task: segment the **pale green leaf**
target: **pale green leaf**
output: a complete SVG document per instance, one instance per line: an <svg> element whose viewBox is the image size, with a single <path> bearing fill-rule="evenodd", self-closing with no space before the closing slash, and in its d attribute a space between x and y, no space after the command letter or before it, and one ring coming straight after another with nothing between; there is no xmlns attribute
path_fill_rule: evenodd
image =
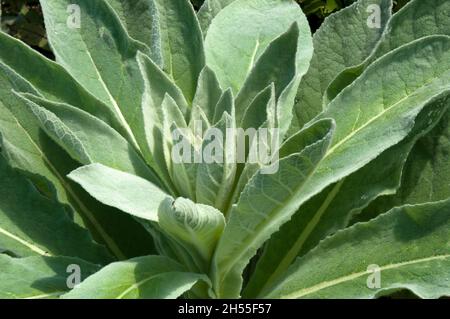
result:
<svg viewBox="0 0 450 319"><path fill-rule="evenodd" d="M119 216L111 217L111 212L100 205L83 191L66 179L65 175L79 166L74 160L42 131L37 120L29 111L25 102L14 94L13 91L26 92L38 94L26 81L17 76L15 72L0 63L0 121L0 127L2 151L11 166L25 172L39 187L40 191L51 197L56 190L56 196L61 203L69 205L73 209L76 222L89 228L98 241L105 244L113 254L121 258L125 258L124 249L138 254L149 253L146 246L130 245L129 240L122 235L126 233L131 233L142 240L151 240L150 236L144 232L137 223L126 216ZM113 240L112 234L116 235Z"/></svg>
<svg viewBox="0 0 450 319"><path fill-rule="evenodd" d="M58 64L44 57L18 40L0 32L0 63L4 64L3 68L9 68L14 72L5 72L14 82L27 81L30 86L35 91L42 95L47 99L54 101L73 105L101 119L126 137L126 131L115 113L103 103L90 94L68 74L66 70ZM54 81L48 81L48 78L58 79Z"/></svg>
<svg viewBox="0 0 450 319"><path fill-rule="evenodd" d="M156 175L149 169L133 147L119 134L105 123L89 114L70 105L53 102L28 94L19 94L28 105L31 111L40 123L42 128L49 136L72 156L76 160L85 165L93 163L99 163L126 172L150 179L156 183L158 182Z"/></svg>
<svg viewBox="0 0 450 319"><path fill-rule="evenodd" d="M303 255L313 248L322 240L338 230L348 226L352 217L356 216L372 201L380 196L395 194L400 186L404 165L411 150L418 139L425 134L440 120L442 113L438 113L433 117L428 116L427 112L422 112L416 120L413 131L409 134L408 138L384 152L373 161L359 170L335 184L331 185L303 205L290 221L283 225L279 231L270 239L256 265L255 270L243 294L251 298L257 296L260 291L269 286L282 275L296 258ZM284 144L291 144L296 145L289 140ZM426 107L433 108L433 104Z"/></svg>
<svg viewBox="0 0 450 319"><path fill-rule="evenodd" d="M132 137L141 120L139 104L143 90L143 86L136 60L136 54L138 50L147 51L147 46L130 38L113 9L109 6L105 0L92 1L80 0L40 0L44 16L49 42L56 57L56 61L66 69L87 90L110 107L118 116L122 124ZM80 10L79 17L71 15L67 8L76 4ZM81 18L79 28L72 20ZM139 143L142 137L134 137Z"/></svg>
<svg viewBox="0 0 450 319"><path fill-rule="evenodd" d="M450 111L447 111L445 116L433 131L423 138L416 144L409 157L403 173L402 182L402 186L398 194L402 203L415 204L441 200L450 197Z"/></svg>
<svg viewBox="0 0 450 319"><path fill-rule="evenodd" d="M203 275L184 272L183 267L177 263L166 257L160 256L146 256L120 262L113 263L105 267L98 272L88 278L70 292L61 297L65 299L134 299L138 298L145 299L173 299L177 298L189 290L200 280L205 280Z"/></svg>
<svg viewBox="0 0 450 319"><path fill-rule="evenodd" d="M172 152L173 144L173 140L171 128L174 125L180 128L186 128L187 124L185 119L178 106L174 100L170 96L166 94L161 106L162 110L162 122L163 141L164 157L166 166L169 174L172 180L175 181L173 174ZM190 180L185 182L190 183Z"/></svg>
<svg viewBox="0 0 450 319"><path fill-rule="evenodd" d="M211 124L214 125L222 119L224 113L226 112L231 115L234 111L234 99L233 94L231 89L226 89L222 94L215 107L214 116Z"/></svg>
<svg viewBox="0 0 450 319"><path fill-rule="evenodd" d="M295 23L288 31L277 38L270 44L257 61L255 65L246 79L242 88L239 92L236 98L236 119L239 124L247 109L255 98L265 89L274 82L275 92L277 103L281 96L285 94L286 90L290 91L292 82L298 82L299 73L297 71L297 67L296 54L300 54L297 49L299 38L299 31L298 27ZM287 110L292 117L292 112L293 98L291 108ZM289 123L284 123L284 125L289 125Z"/></svg>
<svg viewBox="0 0 450 319"><path fill-rule="evenodd" d="M277 165L277 170L272 174L265 174L261 169L253 176L243 190L238 201L232 208L230 216L216 250L213 262L212 276L215 292L219 298L235 298L239 296L242 283L242 271L256 251L272 233L288 220L297 208L297 203L302 201L301 192L305 184L314 172L318 164L327 151L333 129L330 121L321 121L318 125L324 128L321 135L317 134L313 140L302 148L300 146L297 152L271 165ZM304 134L308 134L307 128Z"/></svg>
<svg viewBox="0 0 450 319"><path fill-rule="evenodd" d="M359 224L339 232L320 243L318 247L297 261L290 269L289 273L272 289L267 291L266 297L279 298L374 298L406 288L421 298L436 298L450 295L450 201L446 201L396 208L372 221ZM379 287L367 285L376 283L374 271L378 269L380 278ZM374 266L379 268L372 268L368 266Z"/></svg>
<svg viewBox="0 0 450 319"><path fill-rule="evenodd" d="M205 0L198 12L197 15L201 28L203 31L203 35L206 36L209 27L211 22L220 11L235 0Z"/></svg>
<svg viewBox="0 0 450 319"><path fill-rule="evenodd" d="M171 236L183 246L184 246L197 262L197 267L203 272L208 272L209 268L209 264L216 245L219 239L225 225L225 219L222 213L209 205L197 204L188 199L180 198L175 200L168 198L162 202L158 212L159 225L165 232Z"/></svg>
<svg viewBox="0 0 450 319"><path fill-rule="evenodd" d="M393 207L408 204L417 204L442 200L450 197L450 156L449 152L450 142L450 109L447 112L435 128L428 134L417 142L409 156L402 174L401 187L395 195L383 197L377 200L364 210L363 214L355 219L358 220L367 220Z"/></svg>
<svg viewBox="0 0 450 319"><path fill-rule="evenodd" d="M238 0L233 2L220 11L212 21L205 39L206 64L214 70L223 89L232 88L234 94L237 94L243 85L246 78L252 71L260 57L272 41L287 30L296 21L299 27L297 61L302 75L306 72L312 52L311 36L308 23L298 4L290 0ZM272 63L277 63L278 59L283 60L282 56L270 59ZM289 65L292 71L296 68ZM205 7L211 5L207 3ZM280 91L285 87L280 87Z"/></svg>
<svg viewBox="0 0 450 319"><path fill-rule="evenodd" d="M346 68L360 63L368 57L378 42L387 23L391 16L392 0L360 0L332 15L327 18L313 36L314 52L310 67L301 82L296 99L295 109L299 122L297 126L301 127L322 111L322 98L330 82L342 71ZM368 22L370 16L373 12L367 9L372 5L377 5L380 10L380 28L371 28Z"/></svg>
<svg viewBox="0 0 450 319"><path fill-rule="evenodd" d="M157 221L157 210L160 203L168 196L152 183L144 179L134 175L126 173L98 164L91 164L80 168L70 173L68 177L79 184L92 196L102 203L119 209L134 216L152 221Z"/></svg>
<svg viewBox="0 0 450 319"><path fill-rule="evenodd" d="M179 127L174 123L166 130L170 131L170 142L171 148L169 152L172 161L170 174L179 194L182 196L195 199L196 191L195 192L196 184L197 169L200 161L201 161L202 152L203 151L194 146L199 145L200 137L194 133L198 132L194 129Z"/></svg>
<svg viewBox="0 0 450 319"><path fill-rule="evenodd" d="M205 65L205 58L203 46L203 36L199 24L192 6L188 0L166 1L168 0L155 0L158 9L162 42L163 56L164 64L163 69L172 78L174 82L182 91L188 102L192 103L197 85L198 76Z"/></svg>
<svg viewBox="0 0 450 319"><path fill-rule="evenodd" d="M236 136L232 134L227 135L227 129L235 129L234 118L226 113L224 115L220 121L207 132L203 141L202 149L204 152L203 162L198 165L196 180L196 202L206 204L215 207L223 213L233 192L234 181L236 174Z"/></svg>
<svg viewBox="0 0 450 319"><path fill-rule="evenodd" d="M217 107L216 107L221 98L222 94L221 88L217 78L214 72L209 67L205 67L200 74L197 88L193 102L193 106L198 106L202 109L211 124L214 120L214 117ZM191 117L195 119L200 116L192 114ZM193 111L197 110L197 108L194 108Z"/></svg>
<svg viewBox="0 0 450 319"><path fill-rule="evenodd" d="M80 259L65 257L45 257L37 256L22 258L12 258L6 255L0 254L0 291L0 299L54 299L70 290L67 284L73 281L68 280L74 265L79 267L82 280L94 273L99 269L99 265L94 265Z"/></svg>
<svg viewBox="0 0 450 319"><path fill-rule="evenodd" d="M326 91L324 104L326 104L337 96L342 90L356 79L364 70L368 65L388 52L408 43L426 36L437 35L450 35L450 22L448 18L450 14L450 3L446 0L432 0L425 2L421 0L412 0L398 12L390 20L382 37L370 56L359 64L344 70L332 81Z"/></svg>
<svg viewBox="0 0 450 319"><path fill-rule="evenodd" d="M139 52L138 61L140 71L144 79L144 84L145 90L140 104L142 121L142 125L139 130L144 136L145 143L141 144L141 149L144 155L152 166L158 173L168 188L175 192L174 187L171 181L169 168L167 167L163 147L163 134L162 130L164 125L171 125L172 119L168 119L170 123L164 123L163 115L163 103L168 103L169 100L164 101L167 94L175 102L178 109L183 115L185 122L189 115L188 105L181 91L159 67L150 59ZM176 123L181 123L179 118Z"/></svg>
<svg viewBox="0 0 450 319"><path fill-rule="evenodd" d="M149 56L159 65L162 65L161 38L158 12L157 10L155 0L136 0L132 1L126 0L108 0L108 4L114 9L128 33L132 38L146 44L150 52Z"/></svg>

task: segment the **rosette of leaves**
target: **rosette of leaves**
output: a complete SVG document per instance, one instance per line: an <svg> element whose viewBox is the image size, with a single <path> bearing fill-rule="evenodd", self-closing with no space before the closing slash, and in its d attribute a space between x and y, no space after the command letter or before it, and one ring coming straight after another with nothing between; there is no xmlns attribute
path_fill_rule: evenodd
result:
<svg viewBox="0 0 450 319"><path fill-rule="evenodd" d="M196 15L188 0L145 0L133 2L122 0L41 0L48 36L56 61L52 62L10 36L0 33L0 125L1 139L0 176L0 296L8 298L178 298L257 298L373 298L406 289L422 298L435 298L450 295L450 187L449 182L450 4L447 0L413 1L393 16L391 0L361 0L329 17L313 37L301 8L292 0L207 0ZM265 174L265 163L232 161L237 142L233 137L224 142L222 162L176 162L171 155L177 141L171 133L176 129L191 129L185 137L194 152L212 141L203 134L211 128L224 132L229 128L277 128L280 132L275 173ZM381 281L371 284L375 268ZM202 122L202 131L195 130L195 122ZM379 8L377 17L368 6Z"/></svg>

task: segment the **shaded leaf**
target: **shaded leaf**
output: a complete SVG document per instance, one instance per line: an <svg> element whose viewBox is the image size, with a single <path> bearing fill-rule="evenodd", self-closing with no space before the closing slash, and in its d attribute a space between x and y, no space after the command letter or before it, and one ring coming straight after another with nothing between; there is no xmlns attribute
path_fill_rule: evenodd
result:
<svg viewBox="0 0 450 319"><path fill-rule="evenodd" d="M68 272L69 266L74 265L78 266L80 270L81 280L96 272L99 268L99 266L88 263L80 259L64 257L44 257L38 256L22 258L12 258L6 255L0 254L0 269L3 269L0 273L0 298L13 299L52 299L57 298L64 293L70 290L67 284L71 272Z"/></svg>
<svg viewBox="0 0 450 319"><path fill-rule="evenodd" d="M62 205L41 195L29 181L11 168L7 166L6 161L0 155L0 247L11 252L16 256L24 257L36 255L47 256L54 256L61 255L81 258L96 263L106 263L112 259L105 249L93 241L89 233L71 220Z"/></svg>

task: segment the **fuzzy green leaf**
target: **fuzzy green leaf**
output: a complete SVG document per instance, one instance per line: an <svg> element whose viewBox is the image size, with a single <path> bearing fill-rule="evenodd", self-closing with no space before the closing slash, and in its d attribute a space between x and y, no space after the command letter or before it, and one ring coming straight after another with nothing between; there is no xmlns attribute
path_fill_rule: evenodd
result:
<svg viewBox="0 0 450 319"><path fill-rule="evenodd" d="M257 296L259 292L282 276L297 256L302 256L317 245L320 241L337 231L346 227L351 223L351 219L358 214L372 201L380 196L395 194L400 186L404 165L409 154L417 140L428 132L441 118L446 109L445 107L442 112L430 117L426 111L422 112L416 120L413 131L409 134L408 138L384 152L373 161L359 170L335 184L331 185L303 205L290 221L283 225L279 231L267 243L245 290L245 295L251 297ZM427 108L434 108L434 105L428 105Z"/></svg>
<svg viewBox="0 0 450 319"><path fill-rule="evenodd" d="M342 90L356 79L364 70L368 65L388 52L408 43L426 36L437 35L450 35L450 22L448 18L450 14L450 2L443 0L431 0L426 2L419 0L412 0L396 14L390 20L382 37L372 53L360 64L351 67L342 71L330 84L326 91L324 103L325 104L334 99Z"/></svg>
<svg viewBox="0 0 450 319"><path fill-rule="evenodd" d="M113 263L105 267L98 272L88 278L70 292L61 297L65 299L133 299L137 298L146 299L173 299L177 298L190 289L200 280L205 280L204 276L186 272L185 273L182 266L168 258L161 256L146 256L120 262Z"/></svg>
<svg viewBox="0 0 450 319"><path fill-rule="evenodd" d="M209 27L211 22L220 11L235 0L206 0L203 4L199 10L197 14L199 21L201 27L203 31L203 35L206 36Z"/></svg>
<svg viewBox="0 0 450 319"><path fill-rule="evenodd" d="M235 298L239 296L242 280L241 274L244 268L259 247L275 231L290 218L294 211L302 200L300 193L326 152L331 138L332 128L330 121L322 121L317 124L324 128L321 133L316 135L314 140L303 148L299 148L297 152L273 164L278 169L272 174L266 174L261 170L257 171L245 187L240 195L239 201L233 207L228 221L217 247L213 262L212 274L215 292L219 298ZM308 134L308 128L304 134Z"/></svg>
<svg viewBox="0 0 450 319"><path fill-rule="evenodd" d="M56 61L64 67L88 91L109 106L116 114L131 136L140 123L141 117L137 116L140 110L138 106L143 90L143 86L136 60L136 54L138 50L147 52L147 46L130 38L113 9L109 6L105 0L94 1L78 0L41 0L41 4L44 14L46 27L50 44L56 57ZM71 15L67 9L77 5L80 11L78 17L75 12ZM79 25L71 20L79 20Z"/></svg>
<svg viewBox="0 0 450 319"><path fill-rule="evenodd" d="M234 129L233 117L225 113L223 117L216 125L211 128L210 135L206 135L202 148L203 150L214 149L216 153L212 158L208 158L198 165L196 180L196 198L197 202L215 207L221 211L224 211L231 195L232 194L236 172L236 137L232 134L227 137L227 129Z"/></svg>
<svg viewBox="0 0 450 319"><path fill-rule="evenodd" d="M78 266L80 270L80 279L82 280L99 270L99 266L88 263L80 259L64 257L44 257L38 256L22 258L12 258L6 255L0 254L0 284L0 299L52 299L57 298L71 289L68 286L68 282L72 284L69 277L71 273L72 266Z"/></svg>
<svg viewBox="0 0 450 319"><path fill-rule="evenodd" d="M272 289L264 295L268 298L373 298L404 289L408 289L421 298L436 298L450 295L450 282L449 278L450 260L450 201L446 201L396 208L372 221L359 224L339 232L320 243L318 247L297 261L290 269L288 274ZM372 277L377 268L370 268L371 264L378 267L380 278L379 287L367 285L376 283Z"/></svg>
<svg viewBox="0 0 450 319"><path fill-rule="evenodd" d="M395 195L380 198L369 205L355 220L366 220L372 218L385 211L394 207L409 204L417 204L442 200L446 199L450 197L450 156L449 152L450 142L450 110L448 110L436 127L428 134L418 141L412 150L409 156L402 173L401 186Z"/></svg>
<svg viewBox="0 0 450 319"><path fill-rule="evenodd" d="M247 76L251 73L258 60L272 41L287 30L296 21L299 27L297 60L299 67L299 73L303 75L307 70L312 52L312 46L309 26L306 19L298 5L294 1L264 0L237 0L224 8L212 21L205 39L206 64L214 70L223 89L232 88L234 94L237 94L243 85ZM278 60L273 57L270 62L274 63ZM280 55L277 59L284 60ZM292 67L291 73L296 68ZM268 19L272 23L267 23ZM287 54L292 54L289 50Z"/></svg>
<svg viewBox="0 0 450 319"><path fill-rule="evenodd" d="M16 82L26 81L35 92L39 92L44 97L52 101L70 104L87 112L97 117L127 137L126 132L119 119L115 113L103 103L90 94L60 65L46 58L24 44L20 41L0 32L0 62L4 64L3 68L10 68L12 72L4 72ZM48 81L48 78L59 79L56 81Z"/></svg>
<svg viewBox="0 0 450 319"><path fill-rule="evenodd" d="M113 254L120 258L131 257L135 254L150 253L148 249L151 245L142 245L130 244L130 240L124 234L133 234L133 238L143 241L151 241L151 237L133 220L128 217L117 214L111 218L111 210L99 204L65 177L68 174L80 165L46 135L40 128L38 120L29 111L25 102L16 95L13 91L30 93L36 95L40 95L31 85L12 70L0 63L0 115L1 151L8 161L8 164L27 174L39 188L44 193L49 197L56 196L60 202L69 206L74 212L75 221L79 224L89 228L98 241L105 244Z"/></svg>
<svg viewBox="0 0 450 319"><path fill-rule="evenodd" d="M211 124L214 120L214 115L217 108L216 107L222 95L222 90L215 74L209 67L205 67L200 74L197 88L193 103L194 106L198 106L202 109ZM190 117L194 118L198 118L199 115L194 115L194 114ZM198 108L194 108L193 111L194 111Z"/></svg>
<svg viewBox="0 0 450 319"><path fill-rule="evenodd" d="M126 173L98 164L91 164L80 168L70 173L68 177L79 184L91 195L102 203L119 209L134 216L153 221L157 221L157 211L160 203L168 196L152 183L144 179L134 175Z"/></svg>
<svg viewBox="0 0 450 319"><path fill-rule="evenodd" d="M114 10L117 14L128 33L132 38L146 44L151 53L150 57L158 64L162 64L161 36L161 32L159 22L159 18L155 0L137 0L132 1L124 0L109 0L108 3Z"/></svg>
<svg viewBox="0 0 450 319"><path fill-rule="evenodd" d="M160 227L187 249L196 261L198 266L201 271L206 272L209 270L209 262L225 225L225 220L223 214L216 209L210 206L201 204L197 204L187 199L179 198L175 200L168 198L162 202L158 212L158 216Z"/></svg>
<svg viewBox="0 0 450 319"><path fill-rule="evenodd" d="M0 247L17 256L23 257L36 255L47 256L54 256L61 255L81 258L96 263L105 263L111 259L106 250L94 242L87 231L74 223L60 204L39 194L38 190L25 178L8 166L0 154Z"/></svg>
<svg viewBox="0 0 450 319"><path fill-rule="evenodd" d="M159 17L162 42L163 56L164 63L163 66L164 71L172 78L174 82L182 91L187 101L191 103L193 99L197 85L198 76L205 65L205 58L203 46L203 36L199 24L192 6L188 0L166 1L168 0L155 0L159 13Z"/></svg>
<svg viewBox="0 0 450 319"><path fill-rule="evenodd" d="M299 122L297 126L301 127L322 111L322 98L330 82L342 71L346 68L360 63L368 57L378 42L387 23L391 16L392 0L360 0L351 5L328 17L315 33L313 38L314 52L308 72L302 80L297 95L295 109ZM368 22L372 12L367 9L372 5L376 5L380 10L380 26L371 28Z"/></svg>
<svg viewBox="0 0 450 319"><path fill-rule="evenodd" d="M85 165L93 163L98 163L109 166L116 169L150 179L157 183L157 177L147 166L132 146L119 134L113 129L100 120L83 111L69 105L53 102L28 94L19 94L28 105L32 113L40 123L43 130L57 143L63 148L76 160Z"/></svg>

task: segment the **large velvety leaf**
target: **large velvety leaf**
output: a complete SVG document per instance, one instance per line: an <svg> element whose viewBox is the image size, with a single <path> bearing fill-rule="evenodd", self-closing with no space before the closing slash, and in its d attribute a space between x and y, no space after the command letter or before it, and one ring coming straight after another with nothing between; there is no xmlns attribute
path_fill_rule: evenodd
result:
<svg viewBox="0 0 450 319"><path fill-rule="evenodd" d="M262 243L285 222L289 219L301 198L300 192L317 165L325 154L330 142L332 130L332 124L328 121L322 121L317 124L321 127L322 134L310 137L307 129L303 133L310 142L305 144L303 150L300 145L297 152L282 159L274 165L278 165L278 170L273 174L265 174L260 170L253 176L243 190L237 203L233 206L230 216L218 245L214 256L212 273L215 292L219 298L231 297L235 298L239 296L242 280L241 274L245 266Z"/></svg>
<svg viewBox="0 0 450 319"><path fill-rule="evenodd" d="M408 204L416 204L437 201L446 199L450 197L450 109L435 128L427 135L418 141L411 152L409 156L402 174L401 186L395 195L380 198L365 209L362 215L355 219L366 220L374 216L393 207Z"/></svg>
<svg viewBox="0 0 450 319"><path fill-rule="evenodd" d="M322 98L330 82L345 68L359 64L368 57L378 42L391 15L392 0L361 0L328 17L315 33L313 38L314 52L310 67L301 82L297 95L295 109L299 122L298 124L300 128L322 111ZM367 10L372 4L380 7L380 26L371 28L368 22L371 12Z"/></svg>
<svg viewBox="0 0 450 319"><path fill-rule="evenodd" d="M359 170L335 184L331 185L303 205L290 221L283 225L277 233L267 243L262 254L258 260L257 264L244 293L247 297L255 297L265 287L269 286L282 275L296 258L303 255L313 248L322 240L338 230L346 227L351 223L351 219L376 198L385 195L393 195L399 189L404 167L407 157L417 140L431 130L441 117L437 116L431 120L424 111L424 116L420 116L416 119L414 129L405 140L384 152L373 161ZM433 108L433 104L426 107Z"/></svg>
<svg viewBox="0 0 450 319"><path fill-rule="evenodd" d="M27 109L27 105L11 91L28 92L36 95L40 95L29 83L34 83L49 99L58 100L51 95L58 95L58 88L64 89L64 82L54 86L55 92L46 94L47 90L43 89L43 85L33 82L33 74L27 73L27 81L21 77L14 71L0 63L0 127L2 150L10 165L23 171L39 186L39 190L51 198L55 190L58 201L69 206L69 210L74 213L74 218L76 222L89 228L96 240L101 243L106 245L115 256L123 258L152 253L152 238L136 221L125 214L117 213L105 206L101 205L80 188L65 177L68 174L80 165L74 160L42 131L37 120ZM66 88L72 89L75 95L81 93L79 88L77 92L74 86L69 83ZM68 93L68 101L78 102L76 98L71 99ZM40 64L30 59L31 65ZM105 113L103 108L99 107L98 112ZM50 85L48 92L53 92ZM25 54L24 58L29 55Z"/></svg>
<svg viewBox="0 0 450 319"><path fill-rule="evenodd" d="M450 295L450 200L396 208L372 221L359 224L339 232L320 243L318 247L297 261L290 269L289 273L272 289L267 291L265 296L276 298L373 298L402 289L408 289L421 298L436 298ZM370 276L376 275L370 265L378 267L380 279L379 287L367 286L372 282Z"/></svg>
<svg viewBox="0 0 450 319"><path fill-rule="evenodd" d="M300 31L298 26L295 22L287 31L270 43L259 59L256 61L255 65L251 70L236 98L236 120L239 124L247 110L257 96L269 86L274 85L276 102L278 104L276 118L283 127L288 126L292 117L292 106L294 102L295 92L300 80L301 76L306 70L311 55L306 55L305 59L300 64L297 60L299 55L298 46L300 41L299 36ZM258 113L262 110L254 110Z"/></svg>
<svg viewBox="0 0 450 319"><path fill-rule="evenodd" d="M76 224L71 220L62 205L41 195L35 187L24 177L7 165L5 160L0 154L0 247L7 250L16 256L22 257L35 255L50 256L62 255L81 258L96 263L104 263L110 260L110 257L105 249L94 242L87 231Z"/></svg>
<svg viewBox="0 0 450 319"><path fill-rule="evenodd" d="M68 177L78 183L92 196L104 204L117 208L134 216L153 221L158 221L157 212L159 204L168 196L156 186L150 182L137 176L119 171L99 164L91 164L80 168L70 173Z"/></svg>
<svg viewBox="0 0 450 319"><path fill-rule="evenodd" d="M255 176L246 187L235 209L238 213L232 214L217 249L216 258L216 271L214 279L216 293L221 296L237 296L236 287L240 285L242 270L258 248L282 223L287 221L303 203L329 185L338 181L361 168L378 156L384 151L403 140L413 128L415 119L425 106L431 103L433 107L425 110L424 118L428 117L430 121L441 115L448 102L450 67L450 38L445 36L437 36L423 39L395 51L374 63L357 81L341 93L317 119L331 118L337 121L330 147L325 153L315 157L316 162L312 166L302 167L305 171L298 171L288 161L296 159L297 155L291 155L280 162L280 171L286 170L282 177L287 179L296 176L294 184L286 191L287 182L280 183L268 176L259 177ZM283 194L272 194L277 189L282 189ZM257 187L251 186L258 182ZM408 79L407 83L401 80ZM259 189L262 184L264 188Z"/></svg>
<svg viewBox="0 0 450 319"><path fill-rule="evenodd" d="M37 256L22 258L13 258L6 255L0 254L0 299L51 299L56 298L70 290L67 283L73 284L70 280L71 270L74 265L79 267L81 279L82 280L96 272L100 267L77 258L61 257L45 257Z"/></svg>
<svg viewBox="0 0 450 319"><path fill-rule="evenodd" d="M159 20L156 4L154 0L136 0L132 1L126 0L109 0L108 2L113 8L119 17L122 23L125 27L129 35L134 39L146 44L150 49L150 56L156 63L160 64L162 60L161 43Z"/></svg>
<svg viewBox="0 0 450 319"><path fill-rule="evenodd" d="M448 18L450 14L450 2L446 0L431 0L426 2L419 0L413 0L404 7L397 13L390 20L380 41L369 57L360 64L342 71L330 84L327 89L324 104L333 99L347 86L355 80L364 70L371 63L388 52L417 39L432 35L450 35L450 22Z"/></svg>
<svg viewBox="0 0 450 319"><path fill-rule="evenodd" d="M209 27L211 22L220 11L235 0L206 0L203 4L199 10L197 14L200 25L203 31L203 35L206 36Z"/></svg>
<svg viewBox="0 0 450 319"><path fill-rule="evenodd" d="M63 160L69 157L57 147L48 147L48 143L56 146L40 129L33 116L28 113L25 103L14 94L12 90L31 92L38 94L35 90L22 79L16 75L13 71L4 65L0 63L0 130L2 137L2 152L8 160L10 165L40 176L45 177L55 185L58 197L61 202L67 203L67 196L64 189L55 177L44 156L44 149L53 150L54 154L60 153L60 157L55 158Z"/></svg>
<svg viewBox="0 0 450 319"><path fill-rule="evenodd" d="M75 108L69 105L53 102L28 94L19 95L24 99L33 114L40 123L42 129L73 158L83 164L99 163L126 172L138 175L156 182L158 181L156 176L148 167L133 147L119 134L113 129L100 120L81 110Z"/></svg>
<svg viewBox="0 0 450 319"><path fill-rule="evenodd" d="M65 178L66 174L75 169L79 165L74 161L40 129L38 121L27 109L25 102L17 97L12 91L27 92L38 94L26 81L16 76L14 72L0 63L0 114L2 151L11 166L26 172L32 178L34 183L39 184L41 191L51 196L55 189L58 200L64 204L68 204L74 210L77 223L88 226L93 233L96 239L105 244L117 256L126 257L119 246L117 236L114 240L108 231L113 231L117 234L128 231L130 226L134 233L139 233L138 229L125 220L120 218L120 229L113 222L114 218L109 217L109 212L95 204L91 198L78 189ZM55 186L48 186L49 181ZM128 243L124 246L130 247ZM104 227L108 228L107 232Z"/></svg>
<svg viewBox="0 0 450 319"><path fill-rule="evenodd" d="M67 69L69 73L91 93L109 106L118 116L122 125L126 128L130 135L134 126L137 126L141 119L138 115L140 111L139 104L143 89L140 73L135 59L137 50L147 52L147 46L130 38L113 9L103 0L94 1L80 0L41 0L41 5L44 13L46 28L50 44L56 57L57 62ZM80 10L80 17L70 17L68 11L69 6L77 5ZM75 19L80 18L80 23L79 27L68 22L69 18Z"/></svg>
<svg viewBox="0 0 450 319"><path fill-rule="evenodd" d="M214 70L223 89L232 88L234 94L237 94L259 58L271 42L289 28L296 21L300 30L299 35L297 57L301 75L306 72L312 52L312 46L309 25L299 6L294 1L264 0L238 0L225 7L215 18L210 25L205 41L206 64ZM272 58L271 62L277 62L276 58Z"/></svg>
<svg viewBox="0 0 450 319"><path fill-rule="evenodd" d="M175 83L183 92L188 102L192 102L195 92L198 77L205 64L205 57L203 47L203 39L201 30L199 24L192 6L188 0L167 1L165 0L155 0L159 13L160 27L161 33L164 65L164 71L168 73Z"/></svg>
<svg viewBox="0 0 450 319"><path fill-rule="evenodd" d="M66 70L58 64L44 57L18 40L0 32L0 62L12 70L8 75L16 81L27 81L29 85L46 98L53 101L65 103L75 106L101 119L119 132L127 136L124 128L115 113L103 103L95 98L90 94L68 74ZM54 81L49 81L48 78L55 79Z"/></svg>
<svg viewBox="0 0 450 319"><path fill-rule="evenodd" d="M441 101L431 110L431 115L439 113L439 107L444 106L447 99L448 81L450 74L450 66L447 61L450 54L450 37L444 36L436 36L422 39L392 52L371 65L362 76L337 97L318 118L333 118L338 124L329 153L344 156L349 147L359 150L355 154L360 154L368 151L379 155L381 149L372 146L387 144L391 146L399 142L412 129L414 122L411 118L415 118L424 106L435 100ZM336 171L340 166L337 161L334 165L327 167ZM367 139L370 135L373 139L385 139L384 143L378 143L374 140ZM354 157L353 161L355 165L359 165L358 159Z"/></svg>
<svg viewBox="0 0 450 319"><path fill-rule="evenodd" d="M166 257L160 256L145 256L121 262L112 263L93 275L89 277L73 290L62 297L68 299L134 299L138 298L145 299L173 299L177 298L189 290L200 280L204 280L205 276L186 272L183 270L182 266Z"/></svg>

